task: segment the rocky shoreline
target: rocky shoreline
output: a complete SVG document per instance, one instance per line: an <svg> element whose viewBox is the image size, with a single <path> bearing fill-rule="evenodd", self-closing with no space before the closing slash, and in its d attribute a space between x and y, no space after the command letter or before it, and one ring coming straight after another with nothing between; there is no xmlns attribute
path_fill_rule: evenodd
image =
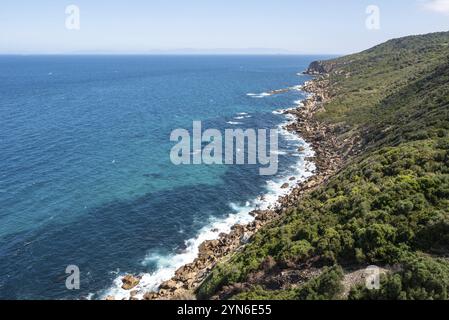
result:
<svg viewBox="0 0 449 320"><path fill-rule="evenodd" d="M297 184L288 195L280 197L276 208L262 211L256 210L250 213L255 219L247 225L234 225L229 234L220 234L218 239L204 242L200 245L198 257L191 263L183 266L175 272L175 276L161 284L158 292L148 292L143 295L143 300L180 300L195 299L194 293L217 263L224 261L246 244L256 232L269 223L282 216L285 211L296 204L304 194L313 190L322 184L341 167L343 160L352 148L346 141L342 143L335 137L333 128L316 120L314 115L324 108L324 104L329 98L327 87L328 83L327 76L320 73L319 77L306 83L302 89L310 94L308 98L304 100L298 108L285 111L285 114L290 114L295 117L295 121L286 126L286 129L299 135L312 147L315 153L315 157L307 159L314 162L316 167L315 174L305 181ZM130 291L130 300L137 299L138 295L142 296L142 292L132 291L139 283L139 277L128 275L123 278L123 289ZM319 73L309 69L305 73L314 75ZM114 297L110 296L105 299L114 301ZM294 184L296 179L292 177L290 181ZM282 188L289 188L288 183Z"/></svg>

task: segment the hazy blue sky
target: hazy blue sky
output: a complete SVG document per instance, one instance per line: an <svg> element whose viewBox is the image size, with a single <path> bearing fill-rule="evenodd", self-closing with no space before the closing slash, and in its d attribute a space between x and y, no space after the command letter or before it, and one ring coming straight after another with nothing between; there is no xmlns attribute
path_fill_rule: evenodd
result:
<svg viewBox="0 0 449 320"><path fill-rule="evenodd" d="M449 30L449 0L254 0L37 0L0 0L0 53L62 53L85 52L142 53L154 50L197 49L201 50L224 49L270 48L275 52L286 50L299 53L347 53L361 50L391 38L405 35ZM80 30L68 30L65 25L67 15L64 10L72 3L80 8ZM368 5L377 5L380 9L380 30L368 30L365 25L367 17L366 9Z"/></svg>

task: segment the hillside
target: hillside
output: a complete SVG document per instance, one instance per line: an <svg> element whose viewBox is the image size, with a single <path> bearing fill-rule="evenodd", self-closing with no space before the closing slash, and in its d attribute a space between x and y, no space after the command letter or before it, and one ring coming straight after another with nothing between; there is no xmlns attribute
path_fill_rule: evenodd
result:
<svg viewBox="0 0 449 320"><path fill-rule="evenodd" d="M337 173L313 190L306 193L278 219L261 229L244 248L216 267L196 292L200 299L218 298L229 299L448 299L449 287L449 33L435 33L392 40L363 52L332 60L313 62L307 72L318 76L305 89L315 94L311 101L316 105L312 120L326 125L337 146L343 162ZM368 291L356 281L351 283L351 274L374 264L385 269L381 290Z"/></svg>

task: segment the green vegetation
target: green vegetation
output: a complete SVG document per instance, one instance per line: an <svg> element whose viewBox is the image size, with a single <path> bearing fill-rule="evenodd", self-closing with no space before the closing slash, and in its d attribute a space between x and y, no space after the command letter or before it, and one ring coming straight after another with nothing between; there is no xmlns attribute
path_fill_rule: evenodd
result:
<svg viewBox="0 0 449 320"><path fill-rule="evenodd" d="M371 264L382 266L395 265L400 267L400 271L389 273L383 280L381 290L369 291L361 287L351 289L349 299L448 299L449 263L444 257L449 254L449 53L447 49L449 32L393 40L361 53L321 63L331 70L327 80L331 100L325 104L325 111L317 115L320 120L334 126L339 139L361 137L362 152L347 161L343 169L317 190L305 196L295 208L290 208L283 218L262 229L243 250L224 263L218 265L196 293L201 298L209 298L227 285L247 282L251 273L259 272L267 257L272 257L280 268L313 261L314 265L325 268L320 276L287 290L271 290L261 285L254 285L251 290L235 295L233 299L336 299L341 292L342 267L363 268Z"/></svg>
<svg viewBox="0 0 449 320"><path fill-rule="evenodd" d="M332 300L338 298L343 291L343 287L341 282L343 278L343 270L339 267L333 267L331 268L325 268L322 274L297 289L272 291L265 290L261 287L257 286L252 290L235 296L234 300Z"/></svg>
<svg viewBox="0 0 449 320"><path fill-rule="evenodd" d="M389 274L384 277L381 282L381 289L377 290L368 290L364 287L358 286L352 289L349 295L349 299L356 300L364 299L375 300L421 300L430 299L447 300L449 297L449 265L448 261L426 257L414 257L404 261L402 265L402 270L394 274Z"/></svg>

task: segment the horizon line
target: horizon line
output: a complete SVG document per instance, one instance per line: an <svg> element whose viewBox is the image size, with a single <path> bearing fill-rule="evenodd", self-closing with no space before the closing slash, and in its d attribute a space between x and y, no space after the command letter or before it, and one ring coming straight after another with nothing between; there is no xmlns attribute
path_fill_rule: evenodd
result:
<svg viewBox="0 0 449 320"><path fill-rule="evenodd" d="M166 52L0 52L0 56L160 56L164 55L181 56L190 56L201 55L205 56L210 55L236 55L259 56L269 55L290 56L344 56L352 53L311 53L289 52L218 52L171 52Z"/></svg>
<svg viewBox="0 0 449 320"><path fill-rule="evenodd" d="M50 51L39 50L35 51L20 50L0 51L0 55L343 55L351 53L333 52L329 52L325 53L321 52L315 52L299 51L280 48L259 48L254 48L180 48L164 49L132 50L126 50L122 51L118 50L112 50L90 49L82 50Z"/></svg>

